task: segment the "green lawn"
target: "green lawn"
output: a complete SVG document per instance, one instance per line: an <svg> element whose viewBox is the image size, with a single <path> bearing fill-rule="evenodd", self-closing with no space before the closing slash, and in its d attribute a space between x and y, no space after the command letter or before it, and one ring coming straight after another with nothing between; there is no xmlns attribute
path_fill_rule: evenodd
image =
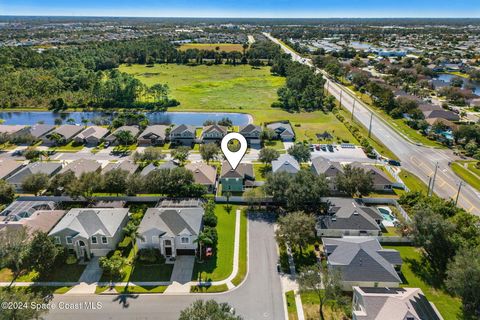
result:
<svg viewBox="0 0 480 320"><path fill-rule="evenodd" d="M38 272L34 271L26 272L22 272L15 280L15 282L53 281L68 282L76 282L80 277L82 273L86 266L85 265L71 264L73 265L63 264L62 265L54 266L54 271L50 275L42 277L39 276ZM11 270L7 268L2 268L4 269L0 269L0 282L9 282L13 280L13 274Z"/></svg>
<svg viewBox="0 0 480 320"><path fill-rule="evenodd" d="M297 314L297 310L295 302L294 290L285 293L287 306L288 316L288 320L297 320L298 318Z"/></svg>
<svg viewBox="0 0 480 320"><path fill-rule="evenodd" d="M314 292L300 292L304 313L306 319L319 319L319 300L318 295ZM332 308L332 304L331 301L326 301L328 302L324 305L323 312L326 319L342 319L346 318L349 319L351 315L350 311L346 314L339 308ZM345 293L347 301L352 301L352 293ZM350 309L350 304L346 305L346 309Z"/></svg>
<svg viewBox="0 0 480 320"><path fill-rule="evenodd" d="M271 165L265 165L261 163L254 163L253 166L255 178L256 181L265 181L266 175L271 172Z"/></svg>
<svg viewBox="0 0 480 320"><path fill-rule="evenodd" d="M406 246L384 246L384 248L395 249L399 251L403 260L402 273L406 281L400 286L405 287L416 287L420 288L429 300L431 302L433 302L445 320L455 319L459 319L461 304L460 299L449 295L443 288L437 289L431 286L428 282L426 274L424 269L426 265L422 262L421 255L418 248Z"/></svg>
<svg viewBox="0 0 480 320"><path fill-rule="evenodd" d="M207 259L202 263L196 262L192 276L192 280L201 280L217 281L225 279L232 273L233 265L235 230L235 226L236 206L232 206L231 212L227 212L224 205L216 205L215 209L215 213L218 219L217 227L218 241L216 251L213 256Z"/></svg>
<svg viewBox="0 0 480 320"><path fill-rule="evenodd" d="M480 170L475 167L475 162L459 161L451 164L452 170L463 180L474 188L480 191Z"/></svg>
<svg viewBox="0 0 480 320"><path fill-rule="evenodd" d="M167 286L139 286L135 285L137 286L115 286L115 290L119 293L162 293L169 287Z"/></svg>
<svg viewBox="0 0 480 320"><path fill-rule="evenodd" d="M220 284L222 285L203 286L192 286L190 290L190 292L195 293L215 293L228 291L228 286L225 284Z"/></svg>
<svg viewBox="0 0 480 320"><path fill-rule="evenodd" d="M407 171L402 169L400 173L400 177L407 187L412 191L419 191L425 193L423 194L427 194L428 188L429 187L418 178L418 177L411 173Z"/></svg>
<svg viewBox="0 0 480 320"><path fill-rule="evenodd" d="M66 145L60 146L51 147L47 150L52 151L68 153L72 153L77 152L83 149L84 147L84 145L83 144L77 145L73 142L75 141L72 141Z"/></svg>
<svg viewBox="0 0 480 320"><path fill-rule="evenodd" d="M247 271L248 259L247 254L247 250L248 242L247 244L248 230L247 231L248 220L247 215L245 211L242 211L241 219L240 233L239 261L238 272L232 282L237 287L244 279L246 275Z"/></svg>
<svg viewBox="0 0 480 320"><path fill-rule="evenodd" d="M272 148L280 151L285 149L283 142L280 140L271 140L269 141L265 141L264 143L264 147Z"/></svg>

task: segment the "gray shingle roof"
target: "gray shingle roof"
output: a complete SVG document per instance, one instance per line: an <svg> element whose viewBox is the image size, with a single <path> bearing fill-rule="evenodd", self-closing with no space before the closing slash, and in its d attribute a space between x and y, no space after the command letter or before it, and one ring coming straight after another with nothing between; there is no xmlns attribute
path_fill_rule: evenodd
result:
<svg viewBox="0 0 480 320"><path fill-rule="evenodd" d="M23 183L28 177L34 174L41 173L46 174L50 176L60 170L62 166L61 163L55 162L36 162L34 163L30 163L13 175L7 179L8 182L14 184L18 185Z"/></svg>
<svg viewBox="0 0 480 320"><path fill-rule="evenodd" d="M136 164L132 161L128 160L112 163L108 163L103 169L102 172L105 173L112 170L117 169L123 170L126 171L131 174L135 172L138 168L140 166Z"/></svg>
<svg viewBox="0 0 480 320"><path fill-rule="evenodd" d="M101 168L101 164L98 162L94 160L90 159L79 159L72 162L71 162L64 167L60 172L61 174L70 170L71 171L76 175L74 176L80 177L82 173L91 172L97 171L97 170Z"/></svg>
<svg viewBox="0 0 480 320"><path fill-rule="evenodd" d="M76 138L83 139L91 138L92 137L97 139L101 139L102 138L108 134L108 129L103 127L97 126L90 126L78 134Z"/></svg>
<svg viewBox="0 0 480 320"><path fill-rule="evenodd" d="M149 208L146 212L144 217L141 222L138 230L140 234L152 229L156 229L160 231L160 235L162 235L173 237L183 233L187 233L191 235L198 235L201 229L203 216L203 208L199 207L193 208Z"/></svg>
<svg viewBox="0 0 480 320"><path fill-rule="evenodd" d="M343 168L339 162L334 162L326 159L322 157L317 157L313 159L312 160L312 167L315 172L319 175L324 174L328 177L336 177L338 173L343 172Z"/></svg>
<svg viewBox="0 0 480 320"><path fill-rule="evenodd" d="M293 129L290 124L290 123L275 122L267 125L267 128L274 130L276 133L282 136L295 136Z"/></svg>
<svg viewBox="0 0 480 320"><path fill-rule="evenodd" d="M242 178L242 179L247 177L254 178L254 174L253 165L250 163L240 163L234 171L228 161L223 161L222 166L220 177L223 178Z"/></svg>
<svg viewBox="0 0 480 320"><path fill-rule="evenodd" d="M324 248L328 256L328 261L329 267L340 271L343 281L350 281L385 282L402 282L393 265L399 265L398 261L401 261L400 254L395 250L383 249L376 238L370 237L345 237L343 238L322 238ZM380 251L389 252L388 254L382 253L381 255Z"/></svg>
<svg viewBox="0 0 480 320"><path fill-rule="evenodd" d="M51 132L47 134L47 138L48 137L54 133L61 135L64 139L68 140L76 135L81 131L83 130L83 126L71 125L62 125L57 128Z"/></svg>
<svg viewBox="0 0 480 320"><path fill-rule="evenodd" d="M301 169L299 164L298 161L288 154L283 154L276 160L272 161L272 170L274 173L277 172L281 172L296 173Z"/></svg>
<svg viewBox="0 0 480 320"><path fill-rule="evenodd" d="M23 165L23 164L24 163L9 159L0 159L0 179L3 179L11 175L15 172L19 170Z"/></svg>
<svg viewBox="0 0 480 320"><path fill-rule="evenodd" d="M139 137L145 139L150 139L154 135L158 137L163 140L165 139L166 135L166 130L169 126L161 125L153 125L149 126L141 133Z"/></svg>
<svg viewBox="0 0 480 320"><path fill-rule="evenodd" d="M55 127L54 125L42 124L34 124L29 130L29 132L33 137L38 138L39 138L51 131L55 129Z"/></svg>
<svg viewBox="0 0 480 320"><path fill-rule="evenodd" d="M329 215L321 216L319 220L320 225L320 229L358 230L367 231L375 230L376 231L381 230L377 222L378 221L382 221L383 218L379 211L374 207L366 207L356 199L346 198L328 198L329 204L330 202Z"/></svg>

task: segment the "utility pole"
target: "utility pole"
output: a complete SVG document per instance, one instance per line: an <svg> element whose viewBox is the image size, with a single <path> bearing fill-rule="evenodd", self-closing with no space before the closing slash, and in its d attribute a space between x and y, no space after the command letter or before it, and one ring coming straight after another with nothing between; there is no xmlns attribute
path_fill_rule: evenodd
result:
<svg viewBox="0 0 480 320"><path fill-rule="evenodd" d="M343 91L344 90L340 89L340 97L339 101L340 103L340 107L342 107L342 97Z"/></svg>
<svg viewBox="0 0 480 320"><path fill-rule="evenodd" d="M428 186L427 197L429 195L431 186L432 178L432 176L429 176L429 181Z"/></svg>
<svg viewBox="0 0 480 320"><path fill-rule="evenodd" d="M369 128L368 136L370 139L371 135L372 124L373 116L373 112L372 110L370 119Z"/></svg>
<svg viewBox="0 0 480 320"><path fill-rule="evenodd" d="M438 162L436 162L435 167L435 169L433 179L432 181L430 193L428 194L429 196L433 195L434 187L435 182L438 168Z"/></svg>
<svg viewBox="0 0 480 320"><path fill-rule="evenodd" d="M457 194L455 201L455 205L457 205L461 189L462 185L463 185L463 181L460 181Z"/></svg>
<svg viewBox="0 0 480 320"><path fill-rule="evenodd" d="M330 82L327 78L327 92L329 92L329 84Z"/></svg>
<svg viewBox="0 0 480 320"><path fill-rule="evenodd" d="M352 112L351 119L353 122L354 117L355 105L356 100L354 98L353 103Z"/></svg>

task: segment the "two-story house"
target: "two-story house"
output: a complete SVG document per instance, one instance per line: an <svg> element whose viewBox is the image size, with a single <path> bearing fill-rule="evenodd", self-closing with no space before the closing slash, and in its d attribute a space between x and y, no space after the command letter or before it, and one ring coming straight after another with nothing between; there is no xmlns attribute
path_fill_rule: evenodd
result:
<svg viewBox="0 0 480 320"><path fill-rule="evenodd" d="M201 137L201 141L204 143L220 143L220 142L227 133L227 127L222 126L215 124L213 125L205 126L203 129Z"/></svg>
<svg viewBox="0 0 480 320"><path fill-rule="evenodd" d="M194 143L196 138L196 128L193 126L182 124L180 125L174 126L170 132L170 140L172 144L176 145L193 146Z"/></svg>

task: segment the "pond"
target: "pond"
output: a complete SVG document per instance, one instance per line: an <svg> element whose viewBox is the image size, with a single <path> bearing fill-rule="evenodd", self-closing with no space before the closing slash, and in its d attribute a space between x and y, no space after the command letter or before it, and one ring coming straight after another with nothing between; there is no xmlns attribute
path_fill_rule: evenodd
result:
<svg viewBox="0 0 480 320"><path fill-rule="evenodd" d="M470 79L462 78L464 82L463 88L464 86L468 84L471 87L473 87L473 93L479 95L480 95L480 82L472 81L468 80ZM456 75L444 73L442 73L435 77L435 78L439 80L443 81L447 83L450 83L452 79L457 77Z"/></svg>
<svg viewBox="0 0 480 320"><path fill-rule="evenodd" d="M13 112L0 111L0 119L4 120L3 124L8 124L33 125L40 122L47 124L54 124L56 119L61 119L62 123L66 123L71 118L75 124L82 124L83 119L89 122L87 124L97 124L101 122L108 124L115 115L114 113L92 112L72 112L58 113L37 111ZM218 113L196 112L150 112L145 113L151 124L184 124L196 126L202 126L206 120L211 120L218 121L225 117L230 119L234 125L239 126L247 125L251 122L251 118L248 114L238 113Z"/></svg>

